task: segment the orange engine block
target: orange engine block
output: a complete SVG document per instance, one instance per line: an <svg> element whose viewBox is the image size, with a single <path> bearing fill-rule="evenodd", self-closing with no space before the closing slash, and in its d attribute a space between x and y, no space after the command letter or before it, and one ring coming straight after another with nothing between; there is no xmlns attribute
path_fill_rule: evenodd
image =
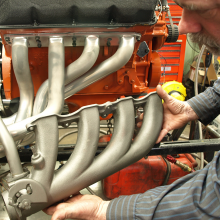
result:
<svg viewBox="0 0 220 220"><path fill-rule="evenodd" d="M159 82L161 74L161 67L160 58L157 50L161 48L167 39L169 30L166 25L165 18L165 12L162 12L157 22L152 25L137 25L130 27L120 27L116 29L102 28L51 28L15 29L1 29L0 32L3 44L2 59L2 71L4 86L5 97L10 100L19 97L19 91L12 65L12 55L10 43L5 40L5 35L45 34L54 33L52 34L61 33L72 32L73 34L85 31L88 33L101 32L108 32L110 36L113 31L126 33L133 32L140 34L142 36L136 41L134 51L132 56L128 63L122 68L108 76L96 82L67 99L66 102L69 107L69 111L72 112L83 106L91 104L101 104L107 101L114 101L121 96L135 95L147 92L148 87L155 87ZM31 74L34 86L34 94L36 95L37 92L42 83L48 78L48 47L29 47L28 55ZM100 52L97 60L95 66L113 55L119 46L113 40L110 45L102 45L100 48ZM83 50L83 46L71 46L65 47L65 66L67 66L78 58L81 54ZM149 47L150 51L147 55L141 58L137 54L140 43L145 41Z"/></svg>

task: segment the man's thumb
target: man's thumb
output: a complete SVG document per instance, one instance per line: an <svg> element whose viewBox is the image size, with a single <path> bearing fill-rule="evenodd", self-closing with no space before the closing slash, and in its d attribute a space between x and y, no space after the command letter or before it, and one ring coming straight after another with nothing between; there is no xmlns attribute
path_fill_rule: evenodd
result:
<svg viewBox="0 0 220 220"><path fill-rule="evenodd" d="M164 102L170 101L169 100L170 98L168 94L164 91L160 85L158 85L156 89L157 93L160 97L160 98L164 100Z"/></svg>

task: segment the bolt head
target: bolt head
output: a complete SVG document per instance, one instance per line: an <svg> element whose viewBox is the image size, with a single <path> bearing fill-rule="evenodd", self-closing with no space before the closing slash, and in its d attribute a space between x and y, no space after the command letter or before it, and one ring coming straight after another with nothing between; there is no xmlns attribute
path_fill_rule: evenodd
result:
<svg viewBox="0 0 220 220"><path fill-rule="evenodd" d="M22 195L19 193L20 192L16 193L16 197L18 198Z"/></svg>

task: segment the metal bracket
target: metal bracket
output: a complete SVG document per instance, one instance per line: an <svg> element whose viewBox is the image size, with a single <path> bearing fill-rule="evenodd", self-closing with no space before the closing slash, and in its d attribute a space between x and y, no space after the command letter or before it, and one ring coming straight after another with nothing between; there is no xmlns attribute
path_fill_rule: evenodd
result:
<svg viewBox="0 0 220 220"><path fill-rule="evenodd" d="M98 36L100 40L100 46L105 46L111 44L111 46L118 46L120 42L120 38L123 36L128 36L141 37L141 34L133 32L93 32L92 34L88 32L84 32L72 33L68 32L66 33L58 33L57 32L56 37L62 37L64 41L64 46L84 46L85 42L85 38L89 36ZM12 45L13 39L16 37L25 37L28 39L29 47L48 47L49 43L49 38L54 36L54 33L29 33L27 34L20 34L22 35L16 34L7 34L3 36L5 40L8 45Z"/></svg>
<svg viewBox="0 0 220 220"><path fill-rule="evenodd" d="M30 208L32 203L45 203L48 201L46 192L41 184L31 179L21 179L23 180L17 180L13 187L9 189L9 197L8 195L9 205L10 205L17 208L18 207L20 209L26 209ZM25 194L21 194L24 192L21 191L26 190L26 192Z"/></svg>

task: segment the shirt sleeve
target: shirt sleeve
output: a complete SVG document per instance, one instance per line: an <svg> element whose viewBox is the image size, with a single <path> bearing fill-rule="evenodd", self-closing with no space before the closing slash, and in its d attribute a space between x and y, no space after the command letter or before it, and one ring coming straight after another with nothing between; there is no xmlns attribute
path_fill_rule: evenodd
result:
<svg viewBox="0 0 220 220"><path fill-rule="evenodd" d="M220 79L219 79L214 83L213 87L210 87L203 92L196 96L188 100L187 102L192 108L198 116L200 121L205 125L206 125L215 119L220 113Z"/></svg>
<svg viewBox="0 0 220 220"><path fill-rule="evenodd" d="M162 186L148 191L142 194L138 194L129 196L122 196L111 201L107 210L107 220L132 220L136 219L145 220L176 220L176 219L180 220L184 219L191 220L196 220L219 219L220 213L220 170L219 151L211 163L208 164L204 169L187 175L179 179L172 184L167 186Z"/></svg>

